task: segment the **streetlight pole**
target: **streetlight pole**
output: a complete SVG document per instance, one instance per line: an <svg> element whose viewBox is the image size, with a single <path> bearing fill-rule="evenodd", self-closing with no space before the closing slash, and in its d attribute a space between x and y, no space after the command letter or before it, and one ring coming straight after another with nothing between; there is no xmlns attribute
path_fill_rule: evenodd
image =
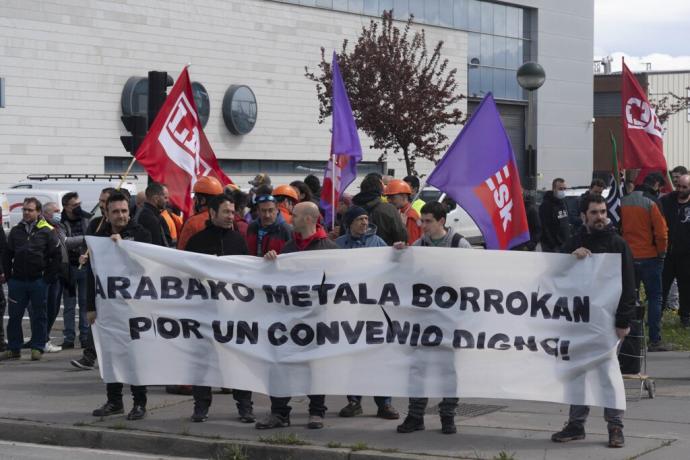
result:
<svg viewBox="0 0 690 460"><path fill-rule="evenodd" d="M535 134L536 127L535 126L534 113L535 107L534 98L536 90L542 86L545 81L545 72L541 65L535 62L525 62L517 71L516 76L519 85L524 89L528 91L528 108L527 121L526 140L527 170L528 181L527 188L533 194L537 188L537 153L534 147L536 143Z"/></svg>

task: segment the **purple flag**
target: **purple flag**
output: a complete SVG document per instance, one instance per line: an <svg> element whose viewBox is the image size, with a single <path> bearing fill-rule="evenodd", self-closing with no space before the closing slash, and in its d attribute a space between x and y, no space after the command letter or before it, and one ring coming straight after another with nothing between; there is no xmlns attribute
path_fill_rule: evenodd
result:
<svg viewBox="0 0 690 460"><path fill-rule="evenodd" d="M357 176L357 163L362 159L362 151L353 114L342 77L337 62L337 56L334 50L332 62L332 133L331 150L328 164L325 170L320 202L322 208L325 212L325 222L327 227L331 227L333 223L333 216L341 195Z"/></svg>
<svg viewBox="0 0 690 460"><path fill-rule="evenodd" d="M472 116L429 177L427 183L436 187L454 199L473 219L482 233L488 249L508 249L529 240L529 232L522 194L522 189L513 151L492 95L488 93Z"/></svg>

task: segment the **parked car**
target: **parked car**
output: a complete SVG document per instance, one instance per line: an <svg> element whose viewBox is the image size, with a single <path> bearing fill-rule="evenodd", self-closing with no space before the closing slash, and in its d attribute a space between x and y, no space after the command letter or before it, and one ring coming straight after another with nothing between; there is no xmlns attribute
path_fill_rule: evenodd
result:
<svg viewBox="0 0 690 460"><path fill-rule="evenodd" d="M82 203L82 209L91 212L97 208L101 190L107 187L117 188L122 182L120 176L107 174L46 174L42 175L30 175L25 179L14 185L10 188L17 189L67 190L78 193ZM121 184L121 188L126 189L134 197L137 192L137 186L135 182L138 178L135 174L134 176L128 176L128 180Z"/></svg>

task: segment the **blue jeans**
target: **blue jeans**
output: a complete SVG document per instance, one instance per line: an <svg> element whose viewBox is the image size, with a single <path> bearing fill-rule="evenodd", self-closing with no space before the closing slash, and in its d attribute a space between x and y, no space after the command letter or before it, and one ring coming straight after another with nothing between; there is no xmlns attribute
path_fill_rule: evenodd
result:
<svg viewBox="0 0 690 460"><path fill-rule="evenodd" d="M8 281L8 305L9 319L7 328L8 344L8 349L17 352L21 350L24 340L22 326L23 316L28 307L29 312L31 329L31 348L43 351L47 340L47 313L46 308L47 286L43 279L23 280L12 278Z"/></svg>
<svg viewBox="0 0 690 460"><path fill-rule="evenodd" d="M50 283L47 287L47 339L50 340L50 332L59 313L63 290L61 280Z"/></svg>
<svg viewBox="0 0 690 460"><path fill-rule="evenodd" d="M662 283L663 259L652 258L650 259L635 259L634 264L636 280L636 286L639 287L640 281L644 285L647 301L647 320L649 331L650 342L654 343L661 340L660 330L661 318L662 296Z"/></svg>
<svg viewBox="0 0 690 460"><path fill-rule="evenodd" d="M83 266L80 270L77 266L70 266L70 281L73 283L76 296L71 296L68 285L64 287L64 308L63 313L64 325L64 329L63 333L65 342L74 343L76 337L75 328L75 317L77 302L79 306L79 326L80 340L84 343L86 342L88 333L88 323L86 318L87 308L86 302L87 276L86 270Z"/></svg>
<svg viewBox="0 0 690 460"><path fill-rule="evenodd" d="M589 406L579 405L571 405L569 413L569 421L583 427L585 424L590 411ZM604 408L604 418L608 425L608 429L615 427L623 428L623 420L624 410L609 408Z"/></svg>

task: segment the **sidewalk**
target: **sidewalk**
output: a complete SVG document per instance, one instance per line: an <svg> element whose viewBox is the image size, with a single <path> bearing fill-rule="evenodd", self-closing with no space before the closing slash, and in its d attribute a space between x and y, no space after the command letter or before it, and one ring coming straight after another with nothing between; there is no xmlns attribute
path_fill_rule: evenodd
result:
<svg viewBox="0 0 690 460"><path fill-rule="evenodd" d="M556 404L520 401L490 400L461 400L461 416L457 417L458 435L442 435L433 399L426 420L426 431L402 435L394 431L399 422L376 419L373 398L364 397L365 416L348 419L340 418L336 414L347 401L344 396L328 396L326 402L329 408L323 430L307 430L307 397L294 398L291 428L263 431L239 422L232 395L215 394L208 421L200 424L190 422L192 397L165 394L162 387L150 387L147 419L128 423L123 415L100 419L91 416L91 411L105 402L105 389L97 371L79 371L70 366L69 360L80 356L80 349L44 355L43 361L31 362L25 350L21 361L0 362L0 439L24 442L134 451L170 456L231 458L356 459L396 458L549 459L686 459L690 448L690 354L685 352L654 353L649 355L649 374L656 380L657 394L656 399L629 400L625 421L626 446L621 449L607 449L607 429L600 409L593 409L585 440L562 444L551 443L550 435L561 428L566 419L567 407ZM262 395L255 395L255 414L260 417L268 412L269 399ZM394 405L404 415L407 399L395 398ZM131 398L125 387L125 413L131 408ZM631 396L640 396L637 390L629 390Z"/></svg>

